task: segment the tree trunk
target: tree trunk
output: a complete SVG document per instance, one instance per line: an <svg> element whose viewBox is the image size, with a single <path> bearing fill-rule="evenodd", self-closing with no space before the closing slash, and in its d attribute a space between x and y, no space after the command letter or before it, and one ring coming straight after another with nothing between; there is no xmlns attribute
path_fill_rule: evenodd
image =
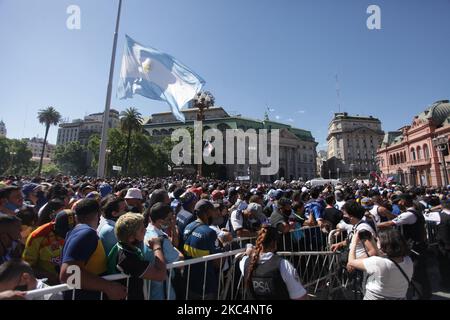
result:
<svg viewBox="0 0 450 320"><path fill-rule="evenodd" d="M131 135L132 131L131 128L128 130L127 145L125 159L124 169L124 173L128 175L128 169L129 155L131 140Z"/></svg>
<svg viewBox="0 0 450 320"><path fill-rule="evenodd" d="M42 167L44 154L45 150L46 143L49 130L50 126L50 124L47 124L46 127L45 135L43 144L42 149L39 165L38 172L38 176L42 175L41 174Z"/></svg>

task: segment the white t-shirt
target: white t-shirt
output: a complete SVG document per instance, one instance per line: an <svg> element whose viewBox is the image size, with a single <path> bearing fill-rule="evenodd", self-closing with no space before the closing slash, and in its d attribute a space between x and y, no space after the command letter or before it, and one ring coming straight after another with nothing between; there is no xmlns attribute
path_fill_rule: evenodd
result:
<svg viewBox="0 0 450 320"><path fill-rule="evenodd" d="M282 278L285 283L291 299L298 299L302 297L307 294L307 292L301 283L297 272L293 265L286 259L281 259L280 266L280 271ZM259 263L262 264L271 259L274 254L275 253L270 252L266 253L262 253L259 259ZM249 257L245 255L240 262L239 265L242 274L244 274L245 265L246 261Z"/></svg>
<svg viewBox="0 0 450 320"><path fill-rule="evenodd" d="M440 224L441 220L440 216L440 212L436 211L432 211L434 212L431 212L427 215L425 215L425 220L428 222L433 222L437 225ZM441 212L443 212L448 215L450 215L450 211L449 211L445 209Z"/></svg>
<svg viewBox="0 0 450 320"><path fill-rule="evenodd" d="M353 227L352 233L349 238L350 242L353 234L353 233L363 231L361 230L369 231L372 235L372 237L376 238L376 234L372 227L367 223L365 223L361 222ZM357 259L362 258L364 258L368 256L366 252L367 248L364 248L363 243L361 240L357 242L356 247L355 253Z"/></svg>
<svg viewBox="0 0 450 320"><path fill-rule="evenodd" d="M390 259L377 256L373 256L363 260L366 271L369 276L366 285L366 289L377 295L380 295L384 297L399 298L405 298L409 284L409 283L395 264ZM399 264L410 280L413 273L413 261L408 257L404 257L402 262L399 263Z"/></svg>
<svg viewBox="0 0 450 320"><path fill-rule="evenodd" d="M406 225L410 225L414 224L417 220L417 218L414 213L410 211L406 211L397 216L396 218L392 220L396 226ZM406 209L409 210L410 208Z"/></svg>
<svg viewBox="0 0 450 320"><path fill-rule="evenodd" d="M343 200L341 201L336 201L336 205L335 206L338 210L342 210L342 208L346 202L347 201Z"/></svg>
<svg viewBox="0 0 450 320"><path fill-rule="evenodd" d="M234 231L236 231L243 228L243 215L241 210L235 210L231 213L230 220L231 224Z"/></svg>
<svg viewBox="0 0 450 320"><path fill-rule="evenodd" d="M372 216L376 224L380 223L381 222L381 218L378 212L379 205L378 207L378 205L374 205L372 209L369 210L369 212Z"/></svg>

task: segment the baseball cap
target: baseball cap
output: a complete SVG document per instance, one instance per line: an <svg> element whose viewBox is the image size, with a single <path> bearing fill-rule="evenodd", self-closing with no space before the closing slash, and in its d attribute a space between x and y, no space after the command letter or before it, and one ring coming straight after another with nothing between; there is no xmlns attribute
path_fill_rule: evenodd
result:
<svg viewBox="0 0 450 320"><path fill-rule="evenodd" d="M191 192L195 193L198 198L200 198L200 197L203 192L202 188L200 187L194 188L196 187L192 187L188 190Z"/></svg>
<svg viewBox="0 0 450 320"><path fill-rule="evenodd" d="M65 238L68 231L70 231L75 225L75 215L73 211L71 210L62 210L56 215L55 220L54 230L57 235L62 238Z"/></svg>
<svg viewBox="0 0 450 320"><path fill-rule="evenodd" d="M36 190L41 188L41 186L35 183L30 183L23 185L22 190L23 194L27 197L30 193Z"/></svg>
<svg viewBox="0 0 450 320"><path fill-rule="evenodd" d="M85 183L81 184L79 189L82 191L86 189L96 190L95 189L92 185L91 185L88 183Z"/></svg>
<svg viewBox="0 0 450 320"><path fill-rule="evenodd" d="M273 197L274 198L277 200L279 200L283 195L283 191L280 189L278 189L274 192Z"/></svg>
<svg viewBox="0 0 450 320"><path fill-rule="evenodd" d="M213 209L214 209L214 205L209 201L204 199L201 199L201 200L197 202L194 209L197 213L197 214L201 213L200 214L206 213L208 210Z"/></svg>
<svg viewBox="0 0 450 320"><path fill-rule="evenodd" d="M211 195L213 200L217 200L218 199L223 198L224 194L225 194L224 190L214 190Z"/></svg>
<svg viewBox="0 0 450 320"><path fill-rule="evenodd" d="M193 192L187 191L181 195L179 199L180 199L183 205L187 205L193 201L194 201L198 198L197 197Z"/></svg>
<svg viewBox="0 0 450 320"><path fill-rule="evenodd" d="M99 189L101 197L103 198L112 193L113 189L109 184L105 183L104 183L100 185Z"/></svg>
<svg viewBox="0 0 450 320"><path fill-rule="evenodd" d="M371 209L373 206L371 199L367 197L366 197L361 200L361 205L366 209Z"/></svg>
<svg viewBox="0 0 450 320"><path fill-rule="evenodd" d="M129 188L124 198L127 199L138 199L142 200L143 199L141 190L137 188Z"/></svg>
<svg viewBox="0 0 450 320"><path fill-rule="evenodd" d="M93 192L89 192L86 196L85 198L88 199L94 199L98 200L101 196L99 192L95 191L91 191Z"/></svg>
<svg viewBox="0 0 450 320"><path fill-rule="evenodd" d="M247 211L248 211L257 215L263 214L262 213L262 206L257 203L250 203L247 207Z"/></svg>

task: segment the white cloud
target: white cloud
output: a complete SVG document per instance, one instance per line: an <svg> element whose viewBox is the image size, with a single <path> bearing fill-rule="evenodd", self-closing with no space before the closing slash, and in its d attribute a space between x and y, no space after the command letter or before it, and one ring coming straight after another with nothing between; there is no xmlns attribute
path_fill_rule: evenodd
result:
<svg viewBox="0 0 450 320"><path fill-rule="evenodd" d="M299 110L295 113L303 114L307 111L304 110Z"/></svg>
<svg viewBox="0 0 450 320"><path fill-rule="evenodd" d="M278 115L275 116L276 120L280 120L281 117Z"/></svg>
<svg viewBox="0 0 450 320"><path fill-rule="evenodd" d="M294 122L294 119L290 118L286 120L289 122Z"/></svg>

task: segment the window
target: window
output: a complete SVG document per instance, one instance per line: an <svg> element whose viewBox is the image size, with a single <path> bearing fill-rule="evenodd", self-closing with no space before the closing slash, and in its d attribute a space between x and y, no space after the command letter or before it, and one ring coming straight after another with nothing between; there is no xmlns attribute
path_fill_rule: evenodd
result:
<svg viewBox="0 0 450 320"><path fill-rule="evenodd" d="M414 162L416 159L416 153L414 148L411 148L410 152L411 154L411 158Z"/></svg>
<svg viewBox="0 0 450 320"><path fill-rule="evenodd" d="M424 157L425 159L429 159L430 157L428 146L429 145L425 144L423 146Z"/></svg>
<svg viewBox="0 0 450 320"><path fill-rule="evenodd" d="M419 145L417 148L417 158L419 161L422 157L421 147Z"/></svg>

